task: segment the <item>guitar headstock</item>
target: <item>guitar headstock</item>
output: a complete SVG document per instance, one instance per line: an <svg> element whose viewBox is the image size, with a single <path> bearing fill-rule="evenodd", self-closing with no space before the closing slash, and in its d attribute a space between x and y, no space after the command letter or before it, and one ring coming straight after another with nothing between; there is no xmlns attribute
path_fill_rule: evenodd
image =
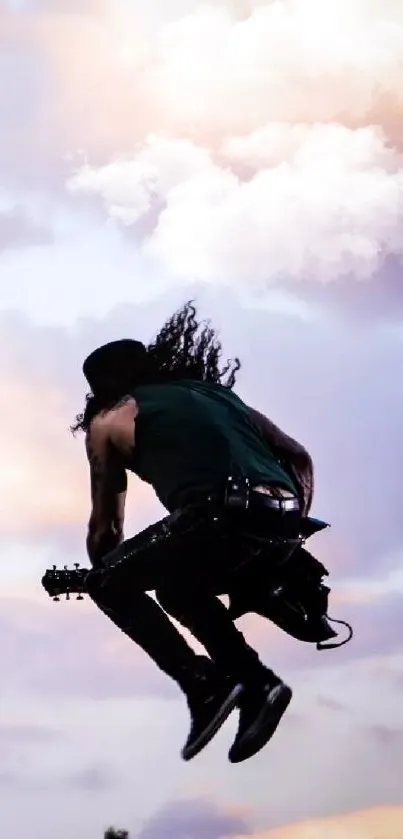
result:
<svg viewBox="0 0 403 839"><path fill-rule="evenodd" d="M83 595L86 591L85 582L90 569L84 568L80 568L79 564L75 562L74 569L69 569L65 565L63 569L59 569L54 565L51 569L47 569L45 574L42 579L42 585L46 592L55 601L60 601L60 595L66 594L66 600L69 600L71 594L78 594L77 600L84 600Z"/></svg>

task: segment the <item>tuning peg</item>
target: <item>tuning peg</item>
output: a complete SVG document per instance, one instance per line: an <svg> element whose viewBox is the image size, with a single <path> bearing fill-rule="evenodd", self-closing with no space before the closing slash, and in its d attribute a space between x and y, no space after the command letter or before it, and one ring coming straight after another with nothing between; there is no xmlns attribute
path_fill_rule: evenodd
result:
<svg viewBox="0 0 403 839"><path fill-rule="evenodd" d="M70 600L70 594L68 591L66 594L66 599L67 601Z"/></svg>
<svg viewBox="0 0 403 839"><path fill-rule="evenodd" d="M74 567L76 568L77 571L80 567L80 564L78 563L74 563Z"/></svg>
<svg viewBox="0 0 403 839"><path fill-rule="evenodd" d="M68 566L66 565L63 566L65 571L67 571L68 570Z"/></svg>
<svg viewBox="0 0 403 839"><path fill-rule="evenodd" d="M84 600L84 597L82 595L78 595L76 599L77 601Z"/></svg>
<svg viewBox="0 0 403 839"><path fill-rule="evenodd" d="M60 597L56 596L53 599L54 602L58 602L60 601Z"/></svg>
<svg viewBox="0 0 403 839"><path fill-rule="evenodd" d="M52 570L55 571L57 570L57 566L55 564L52 566Z"/></svg>

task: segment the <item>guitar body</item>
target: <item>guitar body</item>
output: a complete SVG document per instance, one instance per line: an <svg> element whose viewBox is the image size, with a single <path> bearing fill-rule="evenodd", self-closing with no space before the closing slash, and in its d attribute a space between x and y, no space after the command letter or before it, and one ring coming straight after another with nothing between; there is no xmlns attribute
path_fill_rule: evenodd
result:
<svg viewBox="0 0 403 839"><path fill-rule="evenodd" d="M244 568L240 574L230 583L228 592L230 601L229 611L234 621L250 611L270 620L285 632L298 640L310 643L322 643L336 637L336 633L331 627L327 618L329 588L322 581L329 574L324 566L302 547L298 547L284 565L274 569L266 563L255 564Z"/></svg>

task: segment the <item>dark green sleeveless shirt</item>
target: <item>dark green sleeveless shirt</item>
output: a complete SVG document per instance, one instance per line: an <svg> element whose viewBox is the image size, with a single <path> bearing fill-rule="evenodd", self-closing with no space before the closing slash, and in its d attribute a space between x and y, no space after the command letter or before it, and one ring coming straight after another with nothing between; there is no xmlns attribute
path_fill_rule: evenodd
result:
<svg viewBox="0 0 403 839"><path fill-rule="evenodd" d="M143 480L152 485L161 503L169 511L185 505L193 496L218 490L228 476L247 477L255 484L279 485L297 494L297 490L290 477L278 462L251 419L247 406L230 390L221 385L188 380L165 384L143 385L135 388L132 394L139 408L136 424L134 456L128 467Z"/></svg>

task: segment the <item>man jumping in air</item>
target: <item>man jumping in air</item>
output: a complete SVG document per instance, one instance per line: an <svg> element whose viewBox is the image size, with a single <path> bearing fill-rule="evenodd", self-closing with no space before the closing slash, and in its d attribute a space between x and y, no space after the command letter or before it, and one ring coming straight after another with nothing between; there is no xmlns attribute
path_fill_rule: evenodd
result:
<svg viewBox="0 0 403 839"><path fill-rule="evenodd" d="M191 717L191 730L181 756L187 761L196 755L212 738L236 706L240 709L239 728L228 757L235 764L257 753L273 735L291 699L292 690L262 662L233 623L224 604L216 597L218 583L239 560L248 556L248 536L263 527L275 537L292 538L297 535L301 517L309 510L313 488L312 462L305 449L284 434L263 415L245 405L232 391L240 364L237 359L220 368L221 347L209 325L199 328L194 307L190 302L170 318L149 347L131 339L112 342L95 350L84 362L83 371L91 389L83 413L78 416L72 430L84 430L91 475L92 509L88 526L87 551L93 568L88 577L88 591L94 602L180 686L187 699ZM150 484L171 516L167 518L167 538L154 541L145 531L144 550L138 550L138 538L123 540L123 531L128 469ZM229 486L237 490L246 478L251 491L246 510L224 514L224 499ZM174 626L166 612L188 628L204 647L209 657L197 656ZM215 516L205 513L214 502ZM148 595L154 590L158 603Z"/></svg>

